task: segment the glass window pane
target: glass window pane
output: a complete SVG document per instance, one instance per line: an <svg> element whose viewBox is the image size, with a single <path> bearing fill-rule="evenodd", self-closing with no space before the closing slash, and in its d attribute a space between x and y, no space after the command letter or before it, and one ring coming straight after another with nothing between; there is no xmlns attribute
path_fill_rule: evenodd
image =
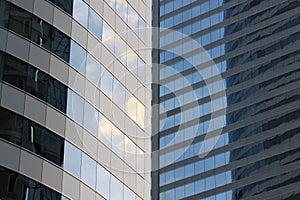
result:
<svg viewBox="0 0 300 200"><path fill-rule="evenodd" d="M102 35L103 21L101 17L92 9L90 7L89 12L89 29L101 42L102 38Z"/></svg>
<svg viewBox="0 0 300 200"><path fill-rule="evenodd" d="M64 142L63 138L49 131L34 123L31 123L30 127L31 132L31 136L34 141L34 146L35 152L41 155L45 158L57 164L57 165L62 166L63 162Z"/></svg>
<svg viewBox="0 0 300 200"><path fill-rule="evenodd" d="M96 161L95 161L87 155L84 153L82 153L82 158L81 175L81 179L91 187L95 189L96 183Z"/></svg>
<svg viewBox="0 0 300 200"><path fill-rule="evenodd" d="M101 166L98 163L97 165L97 183L96 190L103 196L107 199L109 198L110 182L110 173Z"/></svg>
<svg viewBox="0 0 300 200"><path fill-rule="evenodd" d="M126 22L127 22L127 11L128 3L126 1L122 1L118 0L117 2L116 0L116 10L119 16Z"/></svg>
<svg viewBox="0 0 300 200"><path fill-rule="evenodd" d="M112 74L106 69L101 75L101 89L108 97L112 98L113 90L113 84L114 78Z"/></svg>
<svg viewBox="0 0 300 200"><path fill-rule="evenodd" d="M128 6L128 22L129 26L133 29L137 29L138 27L138 15L134 9L129 5Z"/></svg>
<svg viewBox="0 0 300 200"><path fill-rule="evenodd" d="M123 63L125 63L124 60L125 56L123 55L126 55L127 47L126 49L127 45L120 36L116 35L115 40L115 47L116 47L114 51L116 57L120 59Z"/></svg>
<svg viewBox="0 0 300 200"><path fill-rule="evenodd" d="M56 55L68 62L69 62L70 46L70 41L71 39L66 35L60 31L53 27L51 27L50 30L51 35L48 36L46 40L47 40L49 39L51 43L51 47L50 51L54 53ZM41 38L38 40L42 40L43 39ZM44 38L43 41L44 39L43 43L45 40ZM43 27L44 29L44 26Z"/></svg>
<svg viewBox="0 0 300 200"><path fill-rule="evenodd" d="M190 196L195 194L194 183L188 183L190 184L186 184L185 187L185 196L187 196L185 197Z"/></svg>
<svg viewBox="0 0 300 200"><path fill-rule="evenodd" d="M75 19L86 28L88 27L88 5L81 0L74 0L73 15L74 19Z"/></svg>
<svg viewBox="0 0 300 200"><path fill-rule="evenodd" d="M102 40L104 45L112 52L114 52L114 46L115 48L114 41L115 33L111 27L104 21L103 22L103 31Z"/></svg>
<svg viewBox="0 0 300 200"><path fill-rule="evenodd" d="M194 164L192 163L193 164L186 165L185 168L185 178L188 177L193 176L195 174L194 169Z"/></svg>
<svg viewBox="0 0 300 200"><path fill-rule="evenodd" d="M111 176L111 187L112 189L110 195L110 200L122 200L123 198L123 184L117 179L113 176Z"/></svg>
<svg viewBox="0 0 300 200"><path fill-rule="evenodd" d="M113 100L123 111L125 108L126 97L125 93L126 95L126 90L124 86L117 80L114 82L114 87Z"/></svg>
<svg viewBox="0 0 300 200"><path fill-rule="evenodd" d="M63 168L78 178L80 178L80 174L81 158L81 151L77 148L71 144L69 142L65 141L65 146L64 163Z"/></svg>
<svg viewBox="0 0 300 200"><path fill-rule="evenodd" d="M101 85L100 84L101 67L100 63L92 56L88 54L87 58L86 69L86 77L93 83L97 86Z"/></svg>
<svg viewBox="0 0 300 200"><path fill-rule="evenodd" d="M84 102L83 98L82 98L71 90L69 89L68 88L67 106L67 115L71 118L75 120L77 122L82 125L83 123L83 118Z"/></svg>
<svg viewBox="0 0 300 200"><path fill-rule="evenodd" d="M130 199L134 200L135 198L135 193L133 192L128 188L124 186L124 200L132 200Z"/></svg>
<svg viewBox="0 0 300 200"><path fill-rule="evenodd" d="M104 0L114 9L115 9L116 0Z"/></svg>
<svg viewBox="0 0 300 200"><path fill-rule="evenodd" d="M49 0L52 2L56 5L58 6L71 15L72 15L73 0Z"/></svg>
<svg viewBox="0 0 300 200"><path fill-rule="evenodd" d="M112 150L118 155L122 158L124 157L124 135L118 128L114 127L113 126L112 133Z"/></svg>
<svg viewBox="0 0 300 200"><path fill-rule="evenodd" d="M210 170L214 168L214 157L209 157L211 158L208 158L204 160L205 166L205 171L206 171Z"/></svg>
<svg viewBox="0 0 300 200"><path fill-rule="evenodd" d="M215 188L215 177L213 176L211 177L209 177L205 179L206 190L209 190Z"/></svg>
<svg viewBox="0 0 300 200"><path fill-rule="evenodd" d="M145 42L146 38L146 24L144 20L139 15L139 36L142 40L143 41Z"/></svg>
<svg viewBox="0 0 300 200"><path fill-rule="evenodd" d="M128 164L134 169L136 169L136 152L135 145L129 138L125 136L125 159Z"/></svg>
<svg viewBox="0 0 300 200"><path fill-rule="evenodd" d="M84 127L94 135L97 136L98 132L98 111L92 106L87 102L85 100L84 115Z"/></svg>
<svg viewBox="0 0 300 200"><path fill-rule="evenodd" d="M99 131L98 135L101 142L102 141L107 147L111 148L112 144L111 140L112 136L112 130L114 126L109 120L104 117L101 118L103 119L99 119Z"/></svg>
<svg viewBox="0 0 300 200"><path fill-rule="evenodd" d="M86 51L82 47L72 40L71 42L70 57L70 65L76 69L83 74L85 74L85 69L86 55Z"/></svg>

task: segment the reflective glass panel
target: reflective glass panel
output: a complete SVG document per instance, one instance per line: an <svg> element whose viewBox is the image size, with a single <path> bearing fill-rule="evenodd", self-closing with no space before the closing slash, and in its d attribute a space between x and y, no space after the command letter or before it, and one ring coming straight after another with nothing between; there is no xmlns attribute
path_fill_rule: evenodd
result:
<svg viewBox="0 0 300 200"><path fill-rule="evenodd" d="M82 98L71 90L69 88L68 90L67 107L67 115L71 118L73 119L80 124L83 124L83 118L84 102L83 98Z"/></svg>
<svg viewBox="0 0 300 200"><path fill-rule="evenodd" d="M103 21L101 17L92 9L90 7L89 12L89 29L101 42L102 38L102 35Z"/></svg>
<svg viewBox="0 0 300 200"><path fill-rule="evenodd" d="M113 176L111 176L111 187L112 189L110 193L110 200L122 200L123 198L123 184Z"/></svg>
<svg viewBox="0 0 300 200"><path fill-rule="evenodd" d="M89 8L88 10L88 5L81 0L74 0L73 15L74 19L75 19L86 28L88 27L88 14Z"/></svg>
<svg viewBox="0 0 300 200"><path fill-rule="evenodd" d="M85 100L84 113L84 127L94 135L97 136L98 132L98 111L86 101Z"/></svg>
<svg viewBox="0 0 300 200"><path fill-rule="evenodd" d="M82 153L82 157L81 174L81 179L85 182L91 187L95 189L96 185L96 161L95 161L87 155L84 153Z"/></svg>
<svg viewBox="0 0 300 200"><path fill-rule="evenodd" d="M86 51L79 45L76 42L72 40L71 42L70 59L70 65L76 69L83 74L85 74L85 70L86 56Z"/></svg>
<svg viewBox="0 0 300 200"><path fill-rule="evenodd" d="M93 83L97 86L101 85L100 84L101 68L101 67L100 63L94 58L90 55L88 54L87 58L86 67L86 77Z"/></svg>
<svg viewBox="0 0 300 200"><path fill-rule="evenodd" d="M111 176L108 171L103 168L103 167L98 164L97 165L97 181L96 190L103 196L107 199L109 198L110 182L110 176Z"/></svg>
<svg viewBox="0 0 300 200"><path fill-rule="evenodd" d="M63 168L78 178L80 178L81 157L81 151L77 148L71 144L69 142L65 141L65 146L64 163Z"/></svg>

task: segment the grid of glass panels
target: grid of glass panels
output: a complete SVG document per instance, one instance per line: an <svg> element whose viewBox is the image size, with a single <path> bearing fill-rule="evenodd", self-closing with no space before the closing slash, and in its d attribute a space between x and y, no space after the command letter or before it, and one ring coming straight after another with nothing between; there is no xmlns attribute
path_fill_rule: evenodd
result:
<svg viewBox="0 0 300 200"><path fill-rule="evenodd" d="M67 141L65 141L65 145L64 164L63 168L75 176L80 179L92 188L94 189L107 199L118 200L122 200L133 199L140 200L140 197L138 196L108 171L93 159L82 151Z"/></svg>

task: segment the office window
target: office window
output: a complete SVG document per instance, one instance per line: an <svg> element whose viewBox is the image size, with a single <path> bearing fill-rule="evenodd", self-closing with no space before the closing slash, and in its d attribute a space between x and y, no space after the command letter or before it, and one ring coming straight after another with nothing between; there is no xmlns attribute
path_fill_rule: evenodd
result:
<svg viewBox="0 0 300 200"><path fill-rule="evenodd" d="M84 108L84 99L72 91L73 90L68 89L67 106L67 115L71 118L73 119L78 123L82 125L83 124Z"/></svg>
<svg viewBox="0 0 300 200"><path fill-rule="evenodd" d="M116 38L114 38L116 33L113 30L104 20L103 22L103 31L102 40L104 45L112 52L114 52L115 45L114 44L114 39Z"/></svg>
<svg viewBox="0 0 300 200"><path fill-rule="evenodd" d="M116 1L116 11L119 16L120 16L126 23L128 19L126 18L128 17L127 10L129 5L128 4L126 1Z"/></svg>
<svg viewBox="0 0 300 200"><path fill-rule="evenodd" d="M136 146L129 138L125 137L125 161L134 169L136 169Z"/></svg>
<svg viewBox="0 0 300 200"><path fill-rule="evenodd" d="M130 190L129 188L125 187L124 188L124 200L130 200L130 199L134 200L135 198L135 193Z"/></svg>
<svg viewBox="0 0 300 200"><path fill-rule="evenodd" d="M113 90L113 86L114 78L112 74L106 69L105 69L101 75L101 89L108 97L112 98Z"/></svg>
<svg viewBox="0 0 300 200"><path fill-rule="evenodd" d="M49 0L53 3L58 6L71 15L72 15L73 4L73 0Z"/></svg>
<svg viewBox="0 0 300 200"><path fill-rule="evenodd" d="M89 9L88 5L81 0L74 0L73 14L73 18L75 19L86 28L88 27L88 19Z"/></svg>
<svg viewBox="0 0 300 200"><path fill-rule="evenodd" d="M81 151L77 148L71 144L69 142L65 141L65 148L64 161L63 168L78 178L80 178L81 159Z"/></svg>
<svg viewBox="0 0 300 200"><path fill-rule="evenodd" d="M102 165L97 164L97 181L96 190L103 196L108 199L109 198L110 184L110 177L111 177L110 173L101 166Z"/></svg>
<svg viewBox="0 0 300 200"><path fill-rule="evenodd" d="M123 192L123 184L113 176L111 176L111 188L112 188L110 192L110 199L113 200L120 200L124 199Z"/></svg>
<svg viewBox="0 0 300 200"><path fill-rule="evenodd" d="M86 51L79 45L74 41L72 39L71 43L70 58L70 65L80 72L84 75L85 75L86 67L86 57L87 59Z"/></svg>
<svg viewBox="0 0 300 200"><path fill-rule="evenodd" d="M81 179L91 187L95 189L96 185L96 161L94 160L90 157L84 153L82 153L81 175Z"/></svg>
<svg viewBox="0 0 300 200"><path fill-rule="evenodd" d="M100 79L102 68L102 67L98 61L89 54L88 53L86 64L86 75L87 79L89 79L95 86L99 86L100 84Z"/></svg>
<svg viewBox="0 0 300 200"><path fill-rule="evenodd" d="M114 127L112 129L112 150L123 159L124 155L124 139L125 141L124 137L126 137L118 128Z"/></svg>
<svg viewBox="0 0 300 200"><path fill-rule="evenodd" d="M112 146L112 131L114 127L114 126L109 120L102 116L99 116L99 130L98 134L100 141L102 141L107 147L111 148Z"/></svg>
<svg viewBox="0 0 300 200"><path fill-rule="evenodd" d="M208 190L212 189L216 187L215 182L215 176L212 176L205 179L205 184L206 188L204 189Z"/></svg>
<svg viewBox="0 0 300 200"><path fill-rule="evenodd" d="M98 131L98 120L99 122L98 115L98 111L91 105L86 101L85 100L84 111L84 127L91 133L95 136L97 137Z"/></svg>
<svg viewBox="0 0 300 200"><path fill-rule="evenodd" d="M197 193L201 193L201 192L205 191L205 181L203 180L199 180L195 182L195 190Z"/></svg>
<svg viewBox="0 0 300 200"><path fill-rule="evenodd" d="M93 9L89 8L89 29L101 42L102 40L102 35L103 21L102 19Z"/></svg>
<svg viewBox="0 0 300 200"><path fill-rule="evenodd" d="M196 194L195 193L194 183L188 183L190 184L186 184L185 187L185 195L186 197L189 196Z"/></svg>

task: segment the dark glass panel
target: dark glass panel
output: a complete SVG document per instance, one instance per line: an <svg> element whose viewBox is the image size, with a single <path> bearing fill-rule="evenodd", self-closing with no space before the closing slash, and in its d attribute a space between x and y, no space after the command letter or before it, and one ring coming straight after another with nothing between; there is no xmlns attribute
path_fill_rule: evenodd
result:
<svg viewBox="0 0 300 200"><path fill-rule="evenodd" d="M64 139L56 134L37 124L21 116L10 111L0 107L0 136L1 138L14 143L23 147L31 151L36 153L62 167L63 162L64 148Z"/></svg>
<svg viewBox="0 0 300 200"><path fill-rule="evenodd" d="M2 108L0 108L0 137L5 140L9 141L18 145L21 145L22 137L23 134L26 130L27 125L28 125L27 121L22 119L20 116L12 114L12 112Z"/></svg>
<svg viewBox="0 0 300 200"><path fill-rule="evenodd" d="M50 1L56 5L61 8L65 11L71 15L72 15L73 5L73 0L48 0Z"/></svg>
<svg viewBox="0 0 300 200"><path fill-rule="evenodd" d="M0 166L0 198L4 200L6 199L25 200L55 200L68 199L57 192L47 187L42 184L24 176Z"/></svg>
<svg viewBox="0 0 300 200"><path fill-rule="evenodd" d="M3 75L2 80L3 80L13 85L30 93L48 103L65 113L66 111L66 107L67 87L47 74L32 66L14 57L4 53L3 59L4 57L4 63L0 67L3 71Z"/></svg>
<svg viewBox="0 0 300 200"><path fill-rule="evenodd" d="M33 14L5 1L0 1L0 26L6 28L27 38L50 51L67 62L69 62L70 46L70 38L66 35L51 25L39 18L33 15Z"/></svg>

